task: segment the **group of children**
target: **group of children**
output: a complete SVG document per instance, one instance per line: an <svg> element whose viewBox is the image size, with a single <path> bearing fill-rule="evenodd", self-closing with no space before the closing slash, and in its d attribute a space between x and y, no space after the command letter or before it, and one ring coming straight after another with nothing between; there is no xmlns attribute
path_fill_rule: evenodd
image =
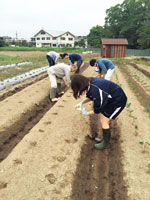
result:
<svg viewBox="0 0 150 200"><path fill-rule="evenodd" d="M51 85L50 96L51 101L58 101L58 98L56 98L56 94L61 94L61 83L64 77L66 77L65 85L71 86L73 93L74 98L76 99L80 98L81 95L86 94L86 98L75 106L83 115L87 116L95 114L100 114L100 121L102 128L102 135L103 135L101 139L95 138L96 143L95 146L96 149L101 150L107 148L111 139L110 122L111 119L115 119L125 107L127 100L126 95L120 86L110 80L115 68L114 64L109 59L103 58L97 59L99 60L94 59L90 60L90 66L95 66L98 73L97 77L86 77L80 74L79 73L81 65L83 61L81 56L77 54L69 54L65 53L63 54L59 54L55 52L48 52L47 57L49 64L48 73ZM85 110L83 107L84 104L90 102L88 101L93 101L93 109L90 111ZM58 58L69 58L71 63L69 65L62 63L57 64ZM75 73L70 80L70 72L75 72ZM77 62L77 66L74 66L75 62Z"/></svg>
<svg viewBox="0 0 150 200"><path fill-rule="evenodd" d="M63 93L61 90L61 83L64 82L64 77L66 78L65 83L66 86L69 86L71 81L70 78L70 72L72 72L79 73L81 64L83 63L82 57L78 54L66 54L68 53L61 54L51 51L52 52L48 52L46 56L50 66L47 71L48 73L51 87L50 92L50 97L51 101L58 101L59 97L57 96ZM65 58L69 58L70 62L70 65L69 65L62 63L57 64L57 60L59 59L63 59ZM76 61L76 66L75 64Z"/></svg>

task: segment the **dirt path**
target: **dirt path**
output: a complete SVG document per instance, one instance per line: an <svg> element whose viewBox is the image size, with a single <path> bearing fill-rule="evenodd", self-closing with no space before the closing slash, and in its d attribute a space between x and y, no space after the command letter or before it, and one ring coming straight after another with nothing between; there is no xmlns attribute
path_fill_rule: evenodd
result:
<svg viewBox="0 0 150 200"><path fill-rule="evenodd" d="M7 143L11 137L21 137L21 142L15 144L7 154L1 151L2 161L0 164L0 200L81 200L150 200L150 178L146 166L149 161L149 148L143 153L139 141L150 141L149 135L150 125L148 115L144 112L144 108L140 103L120 70L117 66L113 77L113 81L121 84L128 96L128 106L119 117L119 118L111 123L112 136L110 148L103 151L98 151L93 148L95 142L87 136L96 133L101 132L97 115L90 117L83 116L74 110L74 106L78 101L73 98L71 89L68 89L58 102L52 106L46 108L44 112L42 107L49 104L48 98L49 92L49 82L47 77L42 79L10 96L1 101L0 105L2 109L0 127L1 132L0 136L7 136L6 132L10 134L6 142L6 149L8 149ZM94 69L89 67L83 74L87 76L96 76ZM38 109L41 113L41 117L40 121L34 122ZM32 129L26 127L26 121L31 121L31 125ZM21 130L27 128L24 135L20 136ZM91 103L85 108L90 109ZM33 114L31 119L29 113ZM20 128L15 130L18 126ZM28 116L27 120L25 116Z"/></svg>

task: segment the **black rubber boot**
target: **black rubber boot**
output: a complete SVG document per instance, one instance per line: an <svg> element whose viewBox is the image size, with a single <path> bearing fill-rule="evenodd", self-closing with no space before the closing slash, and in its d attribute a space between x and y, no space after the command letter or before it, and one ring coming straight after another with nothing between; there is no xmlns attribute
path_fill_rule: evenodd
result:
<svg viewBox="0 0 150 200"><path fill-rule="evenodd" d="M110 129L102 129L103 133L103 138L101 142L96 144L95 143L95 148L99 150L102 150L108 147L111 137L111 134Z"/></svg>

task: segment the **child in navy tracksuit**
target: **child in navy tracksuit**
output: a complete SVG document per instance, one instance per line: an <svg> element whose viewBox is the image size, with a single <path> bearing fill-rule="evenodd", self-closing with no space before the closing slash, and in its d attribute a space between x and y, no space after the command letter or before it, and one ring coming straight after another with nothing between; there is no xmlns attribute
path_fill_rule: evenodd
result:
<svg viewBox="0 0 150 200"><path fill-rule="evenodd" d="M78 54L72 53L74 54L69 54L69 55L66 53L64 53L64 58L69 58L70 62L71 60L71 65L74 65L75 62L77 62L77 69L75 73L79 73L80 67L83 61L81 56Z"/></svg>
<svg viewBox="0 0 150 200"><path fill-rule="evenodd" d="M80 110L81 114L89 116L90 115L95 114L99 114L100 112L100 122L102 126L103 138L104 139L100 140L98 144L95 144L95 148L98 149L103 149L107 147L109 143L111 136L109 123L111 119L115 119L125 107L127 100L127 98L123 90L116 84L108 80L97 78L92 77L90 78L80 75L74 75L72 78L71 83L71 87L73 91L73 94L76 99L80 97L85 91L86 93L86 99L75 106L81 108ZM88 111L84 109L82 109L82 105L85 103L90 102L88 101L93 101L93 109L92 111Z"/></svg>

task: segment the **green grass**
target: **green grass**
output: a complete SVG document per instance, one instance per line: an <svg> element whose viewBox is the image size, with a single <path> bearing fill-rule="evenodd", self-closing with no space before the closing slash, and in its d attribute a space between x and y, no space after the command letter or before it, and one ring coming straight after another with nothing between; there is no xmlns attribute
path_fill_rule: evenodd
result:
<svg viewBox="0 0 150 200"><path fill-rule="evenodd" d="M137 60L133 60L137 63L146 65L150 65L150 61Z"/></svg>
<svg viewBox="0 0 150 200"><path fill-rule="evenodd" d="M0 56L0 65L15 64L20 62L27 61L27 59L26 58L22 58L18 56L14 57L15 56L1 55Z"/></svg>
<svg viewBox="0 0 150 200"><path fill-rule="evenodd" d="M8 68L4 70L0 71L0 81L5 80L3 79L11 78L18 75L22 74L34 69L46 66L48 65L48 63L45 57L29 57L25 58L17 57L10 56L0 55L0 65L9 64L15 64L21 62L29 61L33 63L29 65L23 65L18 67Z"/></svg>
<svg viewBox="0 0 150 200"><path fill-rule="evenodd" d="M111 62L117 62L121 64L126 63L124 62L129 62L129 60L125 58L111 58L109 59L113 61Z"/></svg>
<svg viewBox="0 0 150 200"><path fill-rule="evenodd" d="M50 51L61 52L67 52L71 53L69 52L76 53L83 53L81 52L86 51L86 49L82 48L78 48L72 47L68 48L70 47L58 48L42 47L0 47L0 51L42 51L46 52Z"/></svg>

